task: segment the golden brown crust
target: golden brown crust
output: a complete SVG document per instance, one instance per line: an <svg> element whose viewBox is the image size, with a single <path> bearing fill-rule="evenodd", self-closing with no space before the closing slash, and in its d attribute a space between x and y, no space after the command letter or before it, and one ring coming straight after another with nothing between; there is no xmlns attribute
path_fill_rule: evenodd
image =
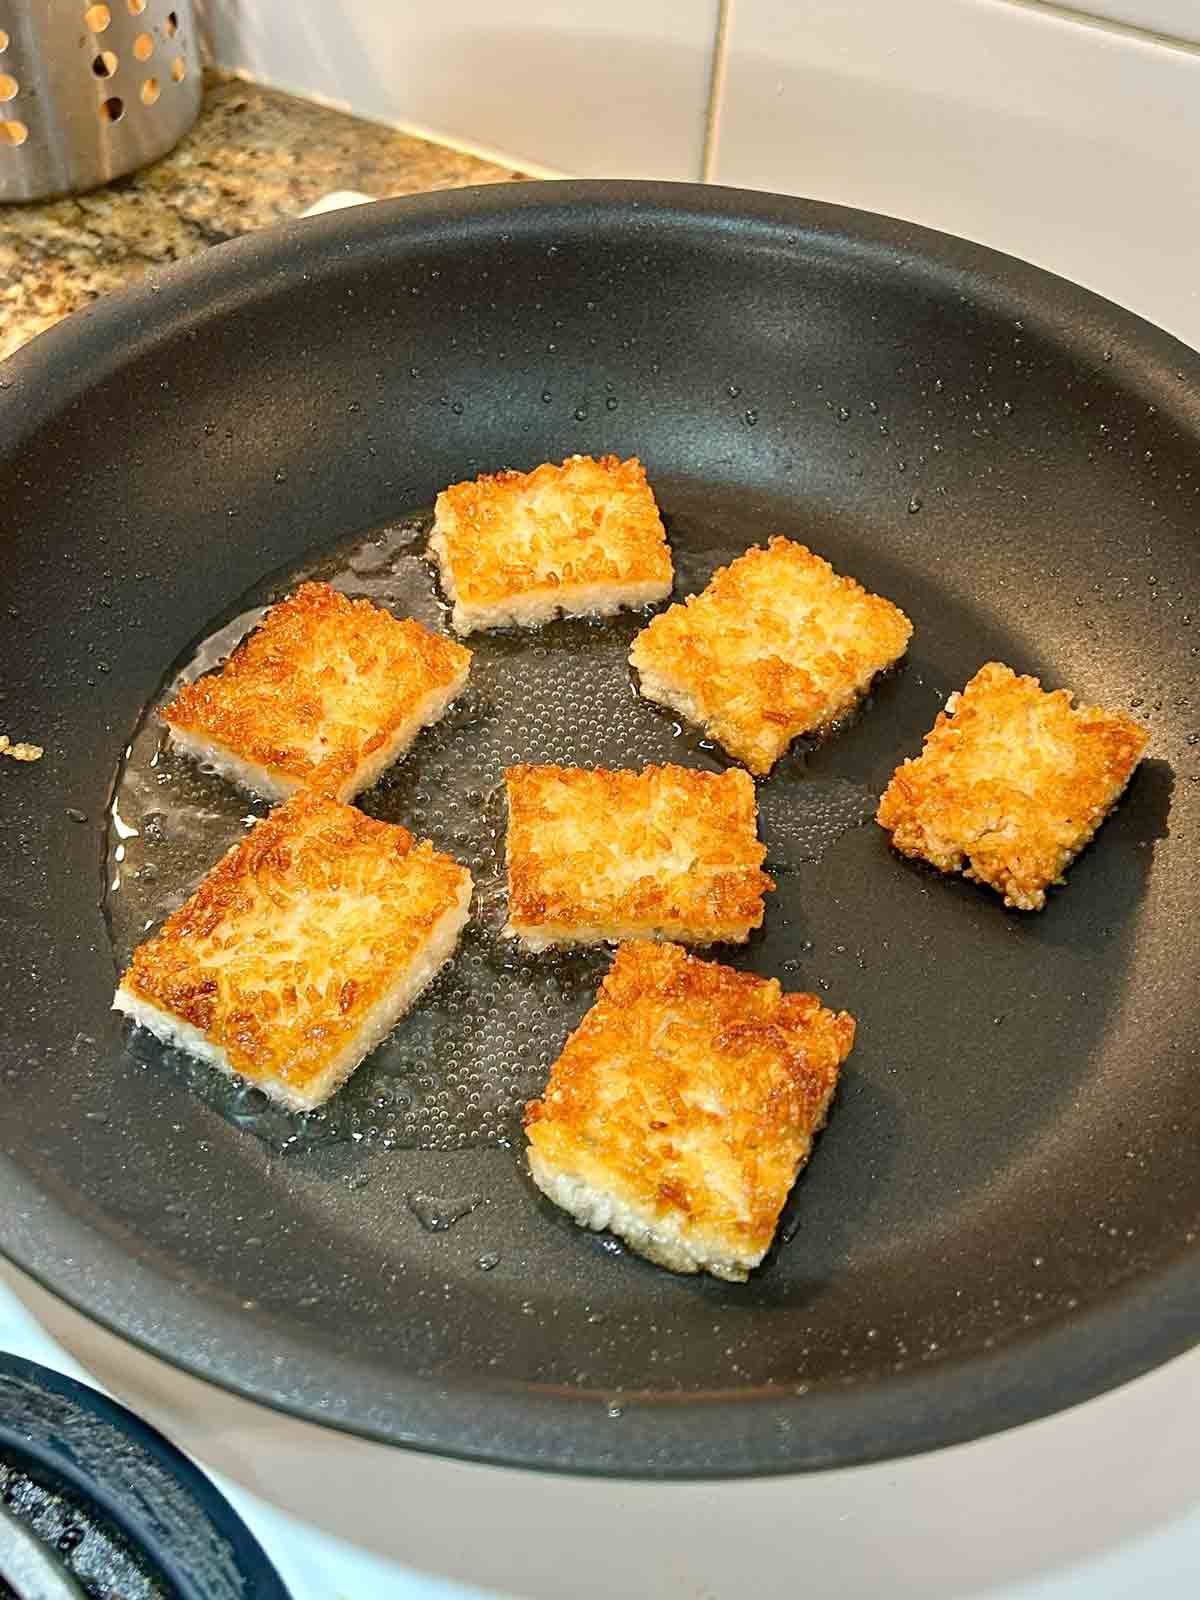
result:
<svg viewBox="0 0 1200 1600"><path fill-rule="evenodd" d="M44 747L23 741L14 743L7 735L0 734L0 754L19 763L31 763L40 760L44 754Z"/></svg>
<svg viewBox="0 0 1200 1600"><path fill-rule="evenodd" d="M744 938L763 921L763 894L776 886L760 869L766 850L757 838L755 786L747 774L736 770L715 774L669 765L619 771L523 765L507 769L509 925L514 932L535 928L569 941L576 930L611 929L613 938L666 934L692 942Z"/></svg>
<svg viewBox="0 0 1200 1600"><path fill-rule="evenodd" d="M1043 692L1037 678L1017 675L1002 663L989 662L980 669L960 694L952 696L925 740L922 755L899 766L880 802L877 819L903 854L923 858L946 873L963 870L966 876L992 886L1013 908L1041 909L1047 887L1060 880L1067 865L1094 834L1128 782L1148 743L1148 731L1129 716L1097 706L1073 707L1071 691Z"/></svg>
<svg viewBox="0 0 1200 1600"><path fill-rule="evenodd" d="M276 606L220 670L184 687L162 714L169 726L219 746L252 765L283 776L296 785L341 798L353 790L353 779L415 714L423 700L466 673L472 655L466 648L410 619L399 620L365 599L351 600L324 583L309 582Z"/></svg>
<svg viewBox="0 0 1200 1600"><path fill-rule="evenodd" d="M782 1205L826 1115L840 1067L854 1043L854 1018L825 1009L813 994L783 993L779 984L696 958L675 945L635 942L620 946L595 1002L555 1063L545 1094L526 1108L527 1136L542 1164L573 1177L672 1235L686 1238L696 1254L754 1265L770 1245Z"/></svg>
<svg viewBox="0 0 1200 1600"><path fill-rule="evenodd" d="M655 617L636 639L629 659L642 676L642 692L696 720L733 755L757 774L766 774L796 736L822 730L853 707L876 674L904 654L913 629L906 615L888 600L868 593L854 579L837 574L830 564L801 544L776 536L765 549L756 546L714 574L705 590Z"/></svg>
<svg viewBox="0 0 1200 1600"><path fill-rule="evenodd" d="M563 606L568 609L570 589L672 582L672 561L659 511L640 460L573 456L559 465L543 464L530 473L504 471L449 486L436 499L436 529L446 542L446 554L457 600L466 607L496 607L543 590L564 591Z"/></svg>
<svg viewBox="0 0 1200 1600"><path fill-rule="evenodd" d="M469 877L463 867L400 827L370 819L350 806L302 792L276 808L218 862L191 898L136 950L120 985L130 993L196 1028L227 1054L232 1069L255 1081L278 1081L298 1095L323 1074L424 946L435 923L459 901Z"/></svg>

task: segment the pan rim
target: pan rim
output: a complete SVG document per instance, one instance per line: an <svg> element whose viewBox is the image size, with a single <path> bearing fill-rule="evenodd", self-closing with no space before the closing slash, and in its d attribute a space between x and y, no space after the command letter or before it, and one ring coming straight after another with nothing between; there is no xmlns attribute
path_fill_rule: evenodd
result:
<svg viewBox="0 0 1200 1600"><path fill-rule="evenodd" d="M145 1261L135 1261L96 1226L44 1194L0 1157L0 1188L16 1205L0 1223L0 1252L45 1290L137 1348L203 1381L288 1416L377 1442L464 1462L603 1479L694 1482L781 1476L903 1459L997 1435L1076 1407L1150 1372L1194 1348L1200 1313L1200 1275L1194 1255L1131 1283L1103 1303L1015 1336L990 1352L976 1351L872 1384L815 1386L800 1394L782 1388L737 1398L622 1394L619 1423L593 1393L569 1396L556 1389L389 1375L390 1394L338 1414L330 1404L331 1387L347 1367L345 1352L335 1361L272 1321L270 1356L255 1333L256 1319L192 1299L188 1290ZM23 1199L41 1226L53 1219L52 1248L19 1218ZM150 1319L127 1309L144 1286L152 1290ZM291 1392L267 1369L305 1372ZM718 1460L706 1460L712 1437L719 1435ZM357 1368L366 1387L370 1368Z"/></svg>
<svg viewBox="0 0 1200 1600"><path fill-rule="evenodd" d="M870 1383L773 1396L770 1405L692 1397L629 1401L618 1424L594 1398L391 1375L389 1393L372 1404L330 1404L346 1366L272 1326L274 1347L283 1341L302 1376L289 1386L270 1379L255 1319L212 1301L193 1301L182 1285L116 1241L0 1157L0 1189L11 1202L0 1219L0 1251L39 1283L117 1334L185 1371L276 1409L377 1440L473 1461L623 1478L706 1479L767 1475L854 1465L942 1448L1052 1414L1127 1382L1190 1348L1200 1328L1200 1247L1110 1293L1103 1303L1009 1340L1001 1347ZM273 282L301 262L314 274L345 260L346 251L385 249L394 232L488 231L507 217L514 228L582 212L708 227L757 225L780 236L837 237L862 250L922 261L970 280L978 301L1024 309L1032 328L1041 316L1069 311L1096 352L1119 341L1123 363L1200 433L1200 356L1171 335L1091 292L1001 252L877 214L787 197L682 184L571 181L499 185L398 199L248 235L151 274L138 286L106 298L35 339L0 368L0 455L18 448L21 439L114 367L128 363L166 320L202 325L254 283ZM152 1313L142 1310L138 1287L153 1291Z"/></svg>

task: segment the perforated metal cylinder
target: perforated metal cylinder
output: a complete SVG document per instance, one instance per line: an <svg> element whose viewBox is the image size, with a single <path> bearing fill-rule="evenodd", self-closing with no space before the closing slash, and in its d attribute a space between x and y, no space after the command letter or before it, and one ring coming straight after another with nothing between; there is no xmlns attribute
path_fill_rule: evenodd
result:
<svg viewBox="0 0 1200 1600"><path fill-rule="evenodd" d="M0 0L0 201L20 201L89 189L137 168L169 150L195 121L203 84L190 0Z"/></svg>

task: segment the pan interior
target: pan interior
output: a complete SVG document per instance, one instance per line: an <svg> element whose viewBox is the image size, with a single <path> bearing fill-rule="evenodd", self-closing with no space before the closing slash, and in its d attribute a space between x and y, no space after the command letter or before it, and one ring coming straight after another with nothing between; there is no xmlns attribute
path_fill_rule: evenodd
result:
<svg viewBox="0 0 1200 1600"><path fill-rule="evenodd" d="M1079 1327L1132 1286L1188 1259L1200 1185L1182 1130L1194 1125L1195 838L1200 715L1194 700L1198 433L1174 365L1135 350L1140 324L1033 272L925 235L901 249L887 231L664 212L657 223L548 202L544 211L353 223L353 253L331 226L278 246L277 269L228 281L220 311L195 317L191 296L169 297L160 325L83 393L0 447L0 491L10 512L8 599L21 621L0 643L12 736L43 736L52 757L0 787L5 824L20 846L0 906L15 956L7 975L5 1149L15 1169L135 1265L186 1291L220 1326L171 1353L268 1398L334 1419L390 1438L547 1465L720 1472L861 1458L999 1426L1112 1379L1058 1366L1020 1400L950 1413L887 1398L1026 1348ZM853 1012L860 1029L834 1108L765 1266L743 1287L671 1276L578 1229L538 1197L524 1175L516 1115L595 991L602 955L523 957L502 941L500 771L513 760L721 766L720 752L636 695L624 659L642 616L480 637L467 699L361 802L466 860L480 884L476 921L457 963L323 1116L287 1118L119 1026L106 1012L116 968L141 930L177 901L260 807L162 751L151 712L179 672L212 663L267 603L313 573L439 626L445 614L420 550L436 489L475 472L609 450L642 456L661 501L684 595L748 545L787 533L903 607L916 625L909 657L835 738L792 752L759 788L761 829L776 882L763 934L724 958ZM946 696L990 658L1148 720L1153 744L1122 804L1039 916L1007 912L989 892L897 859L869 816L895 764L915 751ZM153 1305L118 1312L89 1287L79 1298L160 1346ZM703 1411L718 1401L746 1402L745 1430L714 1441ZM818 1396L834 1397L811 1438L776 1425ZM443 1420L412 1422L410 1384L435 1386ZM656 1444L629 1423L637 1405L662 1402ZM517 1396L531 1421L488 1425ZM544 1399L567 1407L553 1426L536 1420ZM1128 1330L1127 1373L1148 1344ZM71 1272L41 1268L69 1293Z"/></svg>
<svg viewBox="0 0 1200 1600"><path fill-rule="evenodd" d="M469 864L475 883L473 914L462 955L343 1091L315 1114L289 1114L252 1086L213 1073L176 1051L170 1060L208 1104L282 1153L333 1141L448 1151L490 1146L521 1150L520 1115L525 1102L543 1089L550 1065L593 998L610 956L597 948L527 954L502 932L506 918L503 771L517 761L600 768L674 762L719 772L727 762L705 733L641 699L627 661L632 640L652 612L644 610L612 618L561 621L535 634L509 629L474 636L470 687L439 725L356 804L370 815L403 825ZM220 665L272 604L312 578L435 628L448 629L448 612L425 554L432 513L420 511L255 587L172 669L144 715L115 776L107 846L105 906L116 971L123 971L136 944L190 893L219 858L269 807L171 748L159 712L185 682ZM821 773L819 754L802 748L762 789L769 869L782 886L771 928L755 938L750 958L796 988L806 964L779 940L802 915L798 893L804 875L843 834L873 815L874 789L863 778ZM678 592L691 593L744 548L725 517L695 514L670 527L680 549ZM132 1030L129 1043L141 1060L155 1061L165 1053L148 1034Z"/></svg>

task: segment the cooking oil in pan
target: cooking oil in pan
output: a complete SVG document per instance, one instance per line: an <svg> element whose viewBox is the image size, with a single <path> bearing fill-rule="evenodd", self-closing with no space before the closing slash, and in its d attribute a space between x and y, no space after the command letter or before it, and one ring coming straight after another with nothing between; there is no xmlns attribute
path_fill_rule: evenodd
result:
<svg viewBox="0 0 1200 1600"><path fill-rule="evenodd" d="M229 1080L138 1031L129 1040L137 1055L186 1074L195 1091L233 1122L283 1149L333 1140L446 1150L511 1141L525 1101L543 1088L549 1066L591 1002L610 956L596 949L527 955L501 933L505 918L503 769L518 761L625 767L668 761L718 770L724 762L709 742L638 697L627 665L628 650L646 615L628 613L602 620L562 620L535 632L515 630L473 634L470 687L439 724L421 733L407 756L355 802L363 811L427 838L471 868L476 887L471 920L456 956L414 1008L328 1105L306 1115L284 1112L252 1086ZM115 784L108 848L107 915L117 967L123 969L134 946L190 894L220 856L266 813L266 805L170 749L157 713L183 682L218 667L271 605L305 579L314 578L445 631L447 611L423 554L430 517L419 514L342 547L314 564L275 576L239 601L169 675L144 713ZM822 845L866 815L861 791L799 781L772 796L771 867L783 871L820 853ZM692 593L739 550L690 540L676 593Z"/></svg>

